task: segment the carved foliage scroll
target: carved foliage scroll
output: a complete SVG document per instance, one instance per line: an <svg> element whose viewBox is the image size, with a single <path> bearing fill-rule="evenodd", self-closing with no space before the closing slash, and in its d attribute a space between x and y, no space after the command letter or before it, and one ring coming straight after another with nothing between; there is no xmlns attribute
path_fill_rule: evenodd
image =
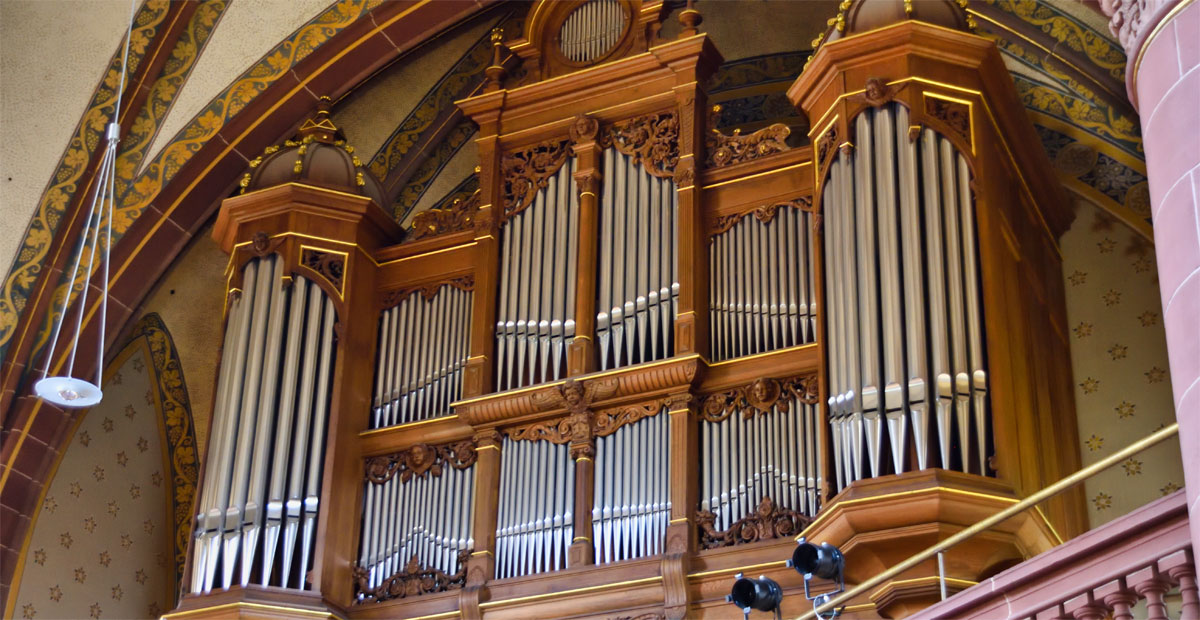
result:
<svg viewBox="0 0 1200 620"><path fill-rule="evenodd" d="M569 411L566 417L532 423L508 429L504 432L513 440L544 440L558 444L571 443L574 458L591 455L590 445L595 437L610 435L622 426L656 415L674 402L675 397L661 398L646 402L595 411L591 410L591 403L610 397L616 392L617 381L611 379L589 382L584 386L571 380L556 388L550 388L535 394L534 401L544 410L564 407Z"/></svg>
<svg viewBox="0 0 1200 620"><path fill-rule="evenodd" d="M789 509L779 507L768 497L764 497L754 512L735 522L725 531L716 531L714 527L716 515L709 511L701 510L697 512L697 523L700 529L700 545L705 549L731 546L739 544L796 536L813 521L810 517Z"/></svg>
<svg viewBox="0 0 1200 620"><path fill-rule="evenodd" d="M473 229L481 201L481 190L476 190L472 195L466 198L455 199L447 208L429 209L415 215L412 223L413 227L406 241L413 241L448 233Z"/></svg>
<svg viewBox="0 0 1200 620"><path fill-rule="evenodd" d="M437 569L424 568L420 565L416 555L411 558L405 567L385 580L376 588L368 588L368 571L360 566L354 567L353 574L356 592L363 595L362 602L379 602L394 599L446 591L463 587L466 581L466 566L471 554L471 549L458 551L458 571L450 576Z"/></svg>
<svg viewBox="0 0 1200 620"><path fill-rule="evenodd" d="M733 135L726 135L715 129L715 112L710 118L710 126L714 127L708 135L706 140L707 162L708 167L718 167L742 163L773 154L789 150L786 140L791 131L786 125L776 123L747 135L741 135L737 129ZM719 111L719 107L715 106L714 112Z"/></svg>
<svg viewBox="0 0 1200 620"><path fill-rule="evenodd" d="M606 146L611 145L622 153L632 158L634 163L639 163L652 175L673 180L676 166L679 160L679 119L674 112L664 112L634 118L613 124L606 137Z"/></svg>
<svg viewBox="0 0 1200 620"><path fill-rule="evenodd" d="M531 204L538 191L547 187L549 177L553 176L565 162L569 154L569 142L564 140L541 143L517 152L502 155L500 164L503 179L504 217L508 218L522 211Z"/></svg>
<svg viewBox="0 0 1200 620"><path fill-rule="evenodd" d="M767 414L773 409L785 414L790 408L791 400L795 399L804 404L816 404L818 400L818 382L816 374L782 380L767 378L761 378L748 385L710 395L704 399L700 408L701 419L714 423L723 421L736 411L741 411L744 418L750 418L757 414Z"/></svg>
<svg viewBox="0 0 1200 620"><path fill-rule="evenodd" d="M823 173L836 154L836 150L839 134L836 123L829 127L827 131L818 138L816 145L817 158L816 159L819 167L819 171Z"/></svg>
<svg viewBox="0 0 1200 620"><path fill-rule="evenodd" d="M756 207L747 211L720 216L715 221L709 235L716 235L726 232L745 216L752 215L762 223L767 224L771 222L781 208L796 208L807 211L812 209L812 200L810 196L796 198L788 201L772 203Z"/></svg>
<svg viewBox="0 0 1200 620"><path fill-rule="evenodd" d="M434 297L442 286L449 286L466 291L472 291L474 287L474 275L470 274L447 280L442 280L404 288L388 292L383 295L382 306L385 309L393 307L411 295L419 293L428 301Z"/></svg>
<svg viewBox="0 0 1200 620"><path fill-rule="evenodd" d="M301 265L320 275L330 283L340 294L343 290L346 254L339 252L331 252L315 248L303 247L301 253Z"/></svg>
<svg viewBox="0 0 1200 620"><path fill-rule="evenodd" d="M445 465L461 470L468 468L476 462L477 454L474 444L468 440L448 444L433 446L426 444L418 444L400 452L368 459L365 468L364 479L374 484L383 484L399 474L402 482L407 482L414 477L440 476Z"/></svg>
<svg viewBox="0 0 1200 620"><path fill-rule="evenodd" d="M970 106L963 103L934 97L926 96L924 100L925 113L930 117L942 121L948 129L954 132L968 145L972 144L971 140L970 117Z"/></svg>

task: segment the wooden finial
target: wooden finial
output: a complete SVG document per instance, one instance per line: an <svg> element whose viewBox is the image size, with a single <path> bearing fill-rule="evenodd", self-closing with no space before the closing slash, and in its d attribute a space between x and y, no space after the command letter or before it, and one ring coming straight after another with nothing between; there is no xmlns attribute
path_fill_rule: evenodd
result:
<svg viewBox="0 0 1200 620"><path fill-rule="evenodd" d="M484 70L487 78L487 83L485 90L489 92L499 90L506 73L501 63L501 49L503 46L503 29L498 27L491 30L490 39L493 46L493 55L492 64Z"/></svg>
<svg viewBox="0 0 1200 620"><path fill-rule="evenodd" d="M682 27L680 38L685 38L698 34L698 27L703 21L702 15L694 7L694 0L687 0L686 8L679 14L679 21Z"/></svg>

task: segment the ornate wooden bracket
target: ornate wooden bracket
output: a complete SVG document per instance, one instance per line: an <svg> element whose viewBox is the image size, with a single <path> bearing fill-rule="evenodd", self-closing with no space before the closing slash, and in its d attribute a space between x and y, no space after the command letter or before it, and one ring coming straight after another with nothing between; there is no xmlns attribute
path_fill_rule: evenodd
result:
<svg viewBox="0 0 1200 620"><path fill-rule="evenodd" d="M471 230L475 227L475 219L481 203L481 190L476 190L471 196L464 198L457 198L448 207L439 209L429 209L415 215L412 224L412 229L406 241L413 241L458 231Z"/></svg>
<svg viewBox="0 0 1200 620"><path fill-rule="evenodd" d="M971 131L971 107L964 103L932 96L926 93L924 97L924 111L927 117L940 121L946 128L958 136L969 148L969 153L974 148Z"/></svg>
<svg viewBox="0 0 1200 620"><path fill-rule="evenodd" d="M565 140L554 140L541 143L513 153L504 154L501 158L500 166L502 174L504 205L504 219L510 218L523 210L531 204L538 191L547 187L549 177L554 175L565 162L569 154L569 142Z"/></svg>
<svg viewBox="0 0 1200 620"><path fill-rule="evenodd" d="M847 98L848 102L868 105L877 108L895 99L896 94L907 84L890 85L883 79L875 77L867 80L863 91Z"/></svg>
<svg viewBox="0 0 1200 620"><path fill-rule="evenodd" d="M346 254L342 252L336 252L301 246L301 265L324 278L341 296L344 290L344 281Z"/></svg>
<svg viewBox="0 0 1200 620"><path fill-rule="evenodd" d="M451 576L439 570L421 567L415 553L405 567L385 580L376 588L368 588L368 571L360 566L354 566L353 573L356 593L364 595L360 603L375 602L439 592L462 588L466 581L466 565L471 553L470 549L457 552L458 571Z"/></svg>
<svg viewBox="0 0 1200 620"><path fill-rule="evenodd" d="M718 217L709 233L710 237L726 232L745 216L752 215L761 222L765 224L769 223L774 219L780 208L795 208L807 211L812 211L812 198L808 196L802 196L791 200L766 204L738 213L723 215Z"/></svg>
<svg viewBox="0 0 1200 620"><path fill-rule="evenodd" d="M634 163L639 163L650 173L661 178L673 179L676 166L679 161L679 118L674 112L663 112L641 116L614 123L605 137L605 146L612 146L622 153L632 158Z"/></svg>
<svg viewBox="0 0 1200 620"><path fill-rule="evenodd" d="M726 419L735 411L740 411L746 419L758 414L766 414L774 409L785 414L790 408L790 400L795 399L804 404L818 404L818 376L813 374L786 379L760 378L748 385L710 395L703 400L699 413L701 418L709 422L720 422Z"/></svg>
<svg viewBox="0 0 1200 620"><path fill-rule="evenodd" d="M816 157L816 163L818 167L818 175L819 183L823 183L827 171L837 153L837 147L840 136L837 123L835 121L817 140L815 145Z"/></svg>
<svg viewBox="0 0 1200 620"><path fill-rule="evenodd" d="M364 479L374 484L383 484L399 474L402 482L408 482L412 477L440 476L444 465L463 470L473 465L477 459L475 444L468 439L457 442L435 446L424 444L418 444L400 452L368 459L365 466Z"/></svg>
<svg viewBox="0 0 1200 620"><path fill-rule="evenodd" d="M785 124L776 123L747 135L741 135L739 130L735 130L733 135L725 135L716 128L717 115L721 109L719 105L712 107L709 117L709 127L712 128L706 139L707 167L718 167L738 164L791 149L785 142L791 131Z"/></svg>
<svg viewBox="0 0 1200 620"><path fill-rule="evenodd" d="M387 309L395 306L411 295L419 293L428 301L435 297L442 286L450 286L465 291L473 291L475 282L473 274L416 285L384 293L381 303L382 309Z"/></svg>
<svg viewBox="0 0 1200 620"><path fill-rule="evenodd" d="M702 510L698 511L696 517L700 533L700 544L705 549L710 549L779 538L792 537L796 535L812 522L812 518L792 510L776 506L769 497L764 497L754 512L735 522L726 530L722 532L716 531L713 525L717 517L713 512Z"/></svg>

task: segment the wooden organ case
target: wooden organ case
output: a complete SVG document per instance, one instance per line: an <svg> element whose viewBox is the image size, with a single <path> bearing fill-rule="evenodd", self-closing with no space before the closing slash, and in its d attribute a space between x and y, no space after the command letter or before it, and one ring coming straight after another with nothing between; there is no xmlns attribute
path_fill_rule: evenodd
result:
<svg viewBox="0 0 1200 620"><path fill-rule="evenodd" d="M653 618L733 615L723 599L736 572L765 573L783 584L785 614L806 610L801 577L783 565L798 535L836 544L847 554L847 583L861 580L1076 468L1073 412L1057 239L1068 223L1060 193L995 48L965 31L965 12L949 3L845 2L811 62L787 94L812 119L811 146L788 146L788 128L777 124L744 136L716 131L704 86L723 61L690 5L679 12L680 36L664 41L659 28L668 7L656 0L533 2L519 38L494 33L495 59L483 92L457 104L479 127L479 192L449 207L420 213L406 234L378 207L381 199L323 110L290 143L253 162L244 195L225 201L214 233L231 255L224 358L181 615L521 618L542 617ZM1066 496L958 548L947 563L955 590L1082 531L1080 497ZM936 600L935 567L922 565L849 609L862 617L902 617ZM309 170L337 154L342 185Z"/></svg>

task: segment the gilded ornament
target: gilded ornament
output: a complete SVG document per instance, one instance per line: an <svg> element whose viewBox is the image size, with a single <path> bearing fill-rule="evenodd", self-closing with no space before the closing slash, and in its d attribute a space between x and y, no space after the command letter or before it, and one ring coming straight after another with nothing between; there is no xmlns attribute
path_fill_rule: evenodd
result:
<svg viewBox="0 0 1200 620"><path fill-rule="evenodd" d="M402 483L407 483L413 478L440 477L445 466L464 471L477 461L477 451L473 442L469 440L455 442L434 446L427 444L419 444L392 454L370 458L366 462L364 469L364 480L375 485L382 485L399 475Z"/></svg>

